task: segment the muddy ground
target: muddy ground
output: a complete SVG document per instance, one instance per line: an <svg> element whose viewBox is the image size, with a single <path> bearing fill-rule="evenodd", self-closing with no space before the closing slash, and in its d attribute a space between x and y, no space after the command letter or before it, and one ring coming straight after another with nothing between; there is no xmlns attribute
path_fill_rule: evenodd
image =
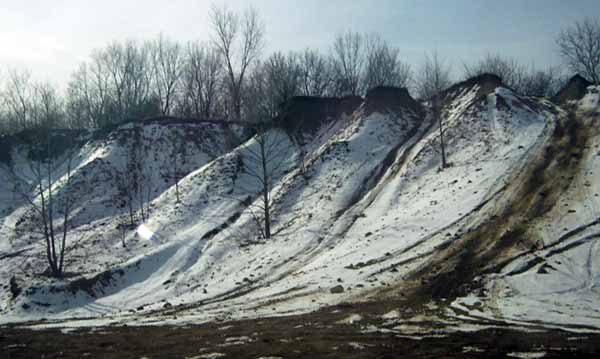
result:
<svg viewBox="0 0 600 359"><path fill-rule="evenodd" d="M421 311L407 310L402 313L402 303L392 302L352 304L326 308L314 313L294 316L267 318L230 322L211 323L184 327L137 327L119 326L78 330L66 333L58 329L35 330L13 327L0 327L0 357L4 359L31 358L252 358L270 357L291 358L498 358L523 356L553 358L586 357L600 357L600 334L567 332L532 326L516 328L502 323L464 322L464 331L457 331L463 324L456 322L449 329L447 319L439 322L423 320L415 327L405 325L414 317L431 318L425 308ZM391 310L401 313L393 319L383 319L382 315Z"/></svg>

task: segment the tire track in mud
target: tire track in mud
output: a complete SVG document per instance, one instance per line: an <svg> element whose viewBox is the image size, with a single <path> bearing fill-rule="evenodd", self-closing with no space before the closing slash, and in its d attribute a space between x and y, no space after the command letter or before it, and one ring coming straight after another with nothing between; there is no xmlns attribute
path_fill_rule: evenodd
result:
<svg viewBox="0 0 600 359"><path fill-rule="evenodd" d="M462 233L463 237L479 226L486 217L498 217L494 214L501 211L503 198L513 182L524 173L540 152L545 146L554 129L554 123L547 123L541 131L536 140L517 161L508 167L507 172L511 175L498 177L488 188L483 200L473 209L453 222L435 232L431 233L406 249L395 252L389 258L381 257L378 261L368 262L369 265L383 262L388 259L419 248L452 227L459 227L458 233ZM440 242L431 249L419 255L405 259L387 266L371 274L370 278L388 271L392 271L396 268L426 258L449 248L459 237L455 236L449 239L442 238ZM410 276L415 273L410 273L400 279L398 285L390 288L381 288L372 290L371 295L375 297L397 295L399 288L403 291L407 281L412 280ZM422 152L424 148L420 148L416 156Z"/></svg>
<svg viewBox="0 0 600 359"><path fill-rule="evenodd" d="M468 293L471 289L473 279L479 275L497 271L523 252L538 249L535 234L529 232L531 224L553 208L562 193L568 189L574 177L556 176L557 171L568 173L576 173L581 164L582 152L590 137L589 126L572 112L567 117L559 116L552 133L536 158L512 180L513 186L509 188L498 202L501 206L488 214L488 218L445 250L434 255L429 262L417 269L410 277L412 295L422 299L455 298Z"/></svg>
<svg viewBox="0 0 600 359"><path fill-rule="evenodd" d="M598 219L569 231L563 235L555 242L545 246L537 250L529 250L513 257L511 261L517 260L525 256L531 255L535 255L535 257L527 261L524 265L509 272L505 275L512 276L522 274L537 265L545 261L545 259L562 252L585 243L591 239L586 237L568 244L563 247L551 250L550 249L561 245L577 235L585 231L589 228L600 224L600 217ZM538 251L548 251L544 256L539 256L534 254Z"/></svg>
<svg viewBox="0 0 600 359"><path fill-rule="evenodd" d="M429 242L433 238L453 227L458 226L467 219L483 209L488 204L498 198L508 186L503 186L490 197L483 201L471 211L449 224L436 231L431 233L409 246L393 252L390 252L391 256L383 256L370 261L362 265L355 266L350 269L358 269L381 263L385 261L390 257L396 257L402 255L419 248L422 245ZM443 241L430 250L423 253L417 256L408 258L385 267L371 274L369 277L371 277L393 269L428 256L451 245L454 239L450 239Z"/></svg>
<svg viewBox="0 0 600 359"><path fill-rule="evenodd" d="M397 256L417 248L421 245L427 243L431 239L452 227L462 225L461 229L468 228L472 223L466 223L467 219L480 211L493 201L496 201L507 188L511 177L501 176L494 181L490 186L481 203L468 213L444 227L424 237L412 245L402 250L391 252L390 256L384 256L371 260L365 265L360 266L360 268L370 265L380 263ZM543 144L553 127L546 124L536 140L517 161L509 166L506 173L519 173L524 170L531 159ZM436 130L429 132L435 123L433 120L421 137L417 142L426 142L418 148L416 153L404 152L405 156L411 155L409 160L403 157L402 166L398 166L392 174L385 177L386 181L397 175L403 167L406 162L411 163L414 159L418 158L425 149L430 146L436 146L434 143L439 136ZM432 249L413 258L406 259L382 269L371 275L376 275L394 268L428 256L440 250L448 247L454 240L454 238L449 240L444 240ZM478 105L480 101L484 100L489 95L480 95L475 99L465 108L461 112L461 116L454 116L452 123L459 122L460 117L468 110L472 107ZM365 207L369 206L380 192L377 192L371 200ZM453 128L449 124L445 124L448 129Z"/></svg>

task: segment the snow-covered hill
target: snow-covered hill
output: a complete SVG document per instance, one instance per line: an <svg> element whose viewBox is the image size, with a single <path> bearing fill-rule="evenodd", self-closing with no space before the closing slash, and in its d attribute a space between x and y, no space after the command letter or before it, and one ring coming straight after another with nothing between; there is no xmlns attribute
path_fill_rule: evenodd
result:
<svg viewBox="0 0 600 359"><path fill-rule="evenodd" d="M40 237L28 232L36 223L27 219L28 206L14 198L7 180L0 189L4 204L0 233L0 322L92 318L76 325L118 322L159 323L250 317L306 312L330 304L413 294L426 301L451 299L448 314L526 322L544 321L550 324L600 326L597 290L600 267L593 262L597 252L595 228L600 222L595 175L598 140L598 89L590 87L585 97L569 101L560 107L546 99L524 97L505 87L497 77L486 75L452 86L434 101L441 104L442 125L449 167L441 169L440 130L430 103L413 101L406 90L382 87L370 91L364 99L296 98L279 117L279 126L230 150L229 133L215 124L143 123L126 125L107 135L93 137L78 151L71 191L76 191L69 243L76 244L68 256L68 271L74 276L58 281L38 276L44 267ZM128 175L128 150L143 149L143 188L147 188L148 209L138 228L129 228L123 237L118 226L130 216L115 183ZM260 238L262 183L255 178L262 165L253 158L265 137L269 151L268 167L273 237ZM24 156L18 149L13 152L15 172L27 180ZM183 137L187 161L177 161L178 140ZM180 162L177 189L170 173L174 162ZM3 165L0 175L9 178L8 166ZM546 317L542 312L555 310L556 315ZM61 175L55 179L60 194Z"/></svg>

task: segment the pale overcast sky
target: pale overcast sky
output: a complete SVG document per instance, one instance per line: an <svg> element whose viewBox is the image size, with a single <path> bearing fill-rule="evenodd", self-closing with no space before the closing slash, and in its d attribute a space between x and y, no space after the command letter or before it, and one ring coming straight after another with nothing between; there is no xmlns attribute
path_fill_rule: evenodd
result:
<svg viewBox="0 0 600 359"><path fill-rule="evenodd" d="M400 48L405 60L416 67L426 52L436 50L454 64L456 69L462 68L461 64L478 58L489 52L497 52L540 66L555 65L560 62L553 41L560 29L585 16L600 16L600 0L386 0L370 1L348 0L259 0L250 2L239 0L150 0L140 1L118 0L22 0L16 1L2 0L0 7L0 74L7 68L30 69L36 79L48 80L63 87L72 71L88 56L92 49L102 47L112 40L153 38L161 33L172 39L183 41L198 39L207 41L211 35L206 16L211 3L227 4L229 8L241 10L251 3L258 11L266 26L267 54L275 50L291 50L312 47L326 50L337 33L349 30L367 33L378 32L386 39Z"/></svg>

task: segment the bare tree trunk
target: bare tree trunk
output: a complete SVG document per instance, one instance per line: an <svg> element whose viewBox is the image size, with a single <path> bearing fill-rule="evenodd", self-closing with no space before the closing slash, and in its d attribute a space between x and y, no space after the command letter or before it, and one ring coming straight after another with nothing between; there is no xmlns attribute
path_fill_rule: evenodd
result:
<svg viewBox="0 0 600 359"><path fill-rule="evenodd" d="M262 238L268 239L273 236L272 228L273 222L273 205L271 195L274 180L283 174L282 166L287 158L285 152L290 143L288 141L289 137L283 132L272 127L267 123L262 123L255 126L256 134L252 144L244 149L241 154L245 173L253 179L256 186L251 185L246 189L248 192L255 193L254 201L248 203L248 208L257 225L257 229ZM251 208L256 207L256 212Z"/></svg>
<svg viewBox="0 0 600 359"><path fill-rule="evenodd" d="M263 180L263 193L264 217L264 230L265 238L269 239L271 236L271 221L270 214L269 191L269 178L267 166L267 155L265 149L265 142L261 140L260 144L261 156L261 160Z"/></svg>
<svg viewBox="0 0 600 359"><path fill-rule="evenodd" d="M241 122L242 118L241 107L241 96L240 92L241 92L239 88L235 88L234 101L235 119L237 122Z"/></svg>
<svg viewBox="0 0 600 359"><path fill-rule="evenodd" d="M226 8L219 8L212 6L210 17L210 21L215 34L216 35L213 41L216 48L223 57L225 61L228 75L230 93L235 120L241 121L241 90L244 84L244 77L249 67L258 57L262 49L264 34L263 26L255 9L251 7L247 8L242 17L237 14L230 11ZM234 70L234 63L238 64Z"/></svg>
<svg viewBox="0 0 600 359"><path fill-rule="evenodd" d="M125 223L120 222L118 226L121 241L123 248L126 248L126 244L125 240L126 236L126 230Z"/></svg>
<svg viewBox="0 0 600 359"><path fill-rule="evenodd" d="M179 170L180 172L179 163L179 151L182 147L183 139L179 139L176 132L173 134L174 140L173 147L174 151L172 159L173 167L173 172L172 177L174 181L175 186L176 198L176 203L180 203L179 180Z"/></svg>
<svg viewBox="0 0 600 359"><path fill-rule="evenodd" d="M48 138L47 178L48 196L47 206L48 212L48 218L50 233L50 237L52 257L52 269L54 272L54 276L59 276L58 268L57 265L58 261L55 236L53 217L53 208L52 185L52 175L50 153L50 139Z"/></svg>
<svg viewBox="0 0 600 359"><path fill-rule="evenodd" d="M578 73L592 81L596 85L600 84L600 23L599 19L587 18L581 21L577 21L571 26L563 30L559 35L556 40L559 52L565 63L573 72Z"/></svg>
<svg viewBox="0 0 600 359"><path fill-rule="evenodd" d="M38 163L38 173L36 174L38 182L38 187L40 192L41 204L41 213L42 221L44 229L44 237L46 244L46 255L48 263L52 272L54 273L53 258L51 249L50 234L47 217L46 207L46 203L43 186L41 172L41 167Z"/></svg>
<svg viewBox="0 0 600 359"><path fill-rule="evenodd" d="M63 222L63 229L61 246L60 255L60 261L58 269L61 276L64 272L64 259L66 243L66 239L68 230L68 218L70 210L70 196L67 192L65 200ZM71 174L72 160L72 156L70 155L68 160L67 177L67 183L70 183Z"/></svg>
<svg viewBox="0 0 600 359"><path fill-rule="evenodd" d="M146 221L149 219L150 213L150 204L152 192L152 187L149 185L148 184L146 191L145 203L144 204L146 208L145 209L146 218L143 220Z"/></svg>
<svg viewBox="0 0 600 359"><path fill-rule="evenodd" d="M438 123L440 142L440 147L442 160L442 164L441 168L444 169L448 167L446 156L444 138L443 119L441 115L441 100L437 95L433 98L432 103L434 118Z"/></svg>
<svg viewBox="0 0 600 359"><path fill-rule="evenodd" d="M38 226L42 228L43 239L45 244L45 255L50 275L57 278L63 277L64 269L64 259L67 252L66 247L66 239L68 232L68 218L72 202L67 189L58 193L66 193L62 231L55 228L54 215L57 196L54 192L53 179L56 151L52 148L52 135L47 127L55 122L56 114L49 106L38 108L35 117L38 122L46 126L43 130L48 132L44 134L47 142L39 148L32 149L35 160L30 160L29 167L34 176L32 186L21 192L19 176L11 169L11 174L15 184L13 188L28 202L33 213L32 220L38 221ZM73 152L72 148L68 154L67 186L71 179L72 158Z"/></svg>
<svg viewBox="0 0 600 359"><path fill-rule="evenodd" d="M442 168L446 168L447 166L445 150L444 137L443 131L442 118L439 114L439 112L437 112L439 128L440 138L440 143L442 159Z"/></svg>
<svg viewBox="0 0 600 359"><path fill-rule="evenodd" d="M133 207L133 199L130 192L128 200L129 215L130 217L130 223L133 228L135 225L135 219Z"/></svg>

